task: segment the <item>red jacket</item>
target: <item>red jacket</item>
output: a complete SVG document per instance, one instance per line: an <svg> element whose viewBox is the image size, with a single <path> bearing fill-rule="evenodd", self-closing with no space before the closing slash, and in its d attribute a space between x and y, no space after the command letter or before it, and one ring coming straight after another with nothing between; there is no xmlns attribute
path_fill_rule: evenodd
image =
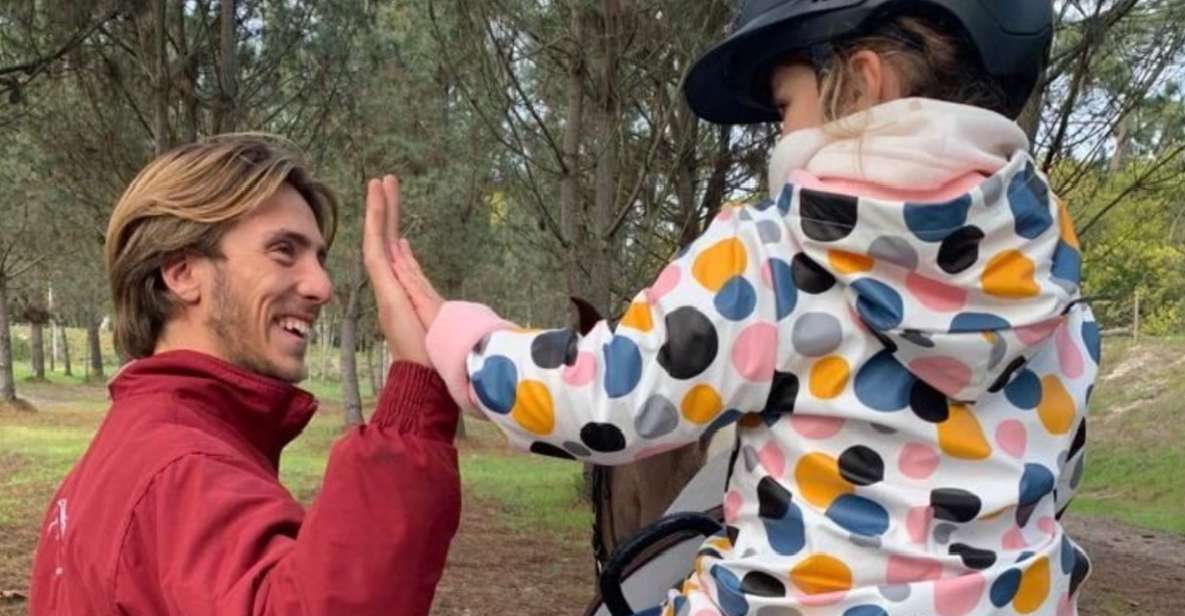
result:
<svg viewBox="0 0 1185 616"><path fill-rule="evenodd" d="M307 513L276 478L281 450L302 431L318 405L309 393L197 353L180 351L139 360L126 367L110 386L114 404L84 456L64 481L46 514L32 578L31 615L173 614L234 616L252 614L427 615L459 520L460 490L454 438L458 413L438 376L429 369L409 363L396 363L369 424L353 428L332 448L319 497Z"/></svg>

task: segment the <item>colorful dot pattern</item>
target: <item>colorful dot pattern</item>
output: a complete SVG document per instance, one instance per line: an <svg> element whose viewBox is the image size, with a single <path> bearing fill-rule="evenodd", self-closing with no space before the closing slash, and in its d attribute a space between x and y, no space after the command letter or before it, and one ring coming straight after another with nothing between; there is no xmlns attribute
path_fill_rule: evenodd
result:
<svg viewBox="0 0 1185 616"><path fill-rule="evenodd" d="M1081 250L1064 204L1054 198L1027 154L1018 152L1007 166L963 197L944 203L901 203L812 191L789 184L777 199L757 207L729 209L631 302L615 327L602 322L583 338L570 330L494 332L468 359L475 401L518 447L535 453L603 464L622 464L693 441L737 421L737 454L724 503L727 531L704 542L691 575L659 610L677 616L805 614L843 616L1025 614L1070 615L1090 562L1056 522L1081 480L1085 443L1085 404L1100 361L1100 331L1079 296Z"/></svg>

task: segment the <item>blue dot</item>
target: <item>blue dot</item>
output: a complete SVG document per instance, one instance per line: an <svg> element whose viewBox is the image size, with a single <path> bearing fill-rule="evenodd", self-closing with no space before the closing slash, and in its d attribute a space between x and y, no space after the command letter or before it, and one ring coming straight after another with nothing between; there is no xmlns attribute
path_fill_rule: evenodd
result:
<svg viewBox="0 0 1185 616"><path fill-rule="evenodd" d="M873 605L862 605L850 608L843 613L843 616L888 616L887 612L881 607Z"/></svg>
<svg viewBox="0 0 1185 616"><path fill-rule="evenodd" d="M636 344L631 340L622 336L614 336L603 348L605 360L605 389L610 398L618 398L627 395L635 389L641 377L642 361L641 354Z"/></svg>
<svg viewBox="0 0 1185 616"><path fill-rule="evenodd" d="M781 192L777 201L777 207L780 213L784 216L788 215L790 210L793 196L794 186L792 183L787 182Z"/></svg>
<svg viewBox="0 0 1185 616"><path fill-rule="evenodd" d="M784 556L791 556L801 551L805 545L805 529L801 510L794 502L787 502L786 507L786 513L778 520L762 519L768 542L777 554Z"/></svg>
<svg viewBox="0 0 1185 616"><path fill-rule="evenodd" d="M767 198L752 206L756 211L764 211L768 209L774 205L774 200Z"/></svg>
<svg viewBox="0 0 1185 616"><path fill-rule="evenodd" d="M517 370L514 363L509 358L502 356L492 356L487 358L480 370L473 375L472 382L478 398L482 405L494 413L505 415L509 413L514 406L516 399L517 377Z"/></svg>
<svg viewBox="0 0 1185 616"><path fill-rule="evenodd" d="M827 517L848 531L858 535L875 536L881 535L888 529L889 523L888 513L882 506L871 500L857 495L846 494L837 498L828 508L826 512Z"/></svg>
<svg viewBox="0 0 1185 616"><path fill-rule="evenodd" d="M952 321L949 329L950 333L961 333L991 331L1005 330L1011 328L1010 323L1001 317L995 315L980 313L961 313L955 317Z"/></svg>
<svg viewBox="0 0 1185 616"><path fill-rule="evenodd" d="M885 350L872 357L858 370L854 384L855 393L859 401L866 406L879 411L890 412L902 410L909 404L911 391L916 379L894 356L892 352Z"/></svg>
<svg viewBox="0 0 1185 616"><path fill-rule="evenodd" d="M1029 550L1025 550L1020 553L1015 562L1018 564L1023 562L1035 556L1035 552Z"/></svg>
<svg viewBox="0 0 1185 616"><path fill-rule="evenodd" d="M752 285L743 277L737 276L728 280L716 295L714 300L714 304L719 313L726 318L733 321L740 321L751 315L756 305L756 292Z"/></svg>
<svg viewBox="0 0 1185 616"><path fill-rule="evenodd" d="M990 591L990 599L993 605L998 608L1002 608L1011 602L1019 589L1022 575L1019 569L1009 569L999 576L992 585Z"/></svg>
<svg viewBox="0 0 1185 616"><path fill-rule="evenodd" d="M853 283L852 288L858 293L857 309L864 322L877 331L887 331L895 328L900 325L903 319L904 309L903 301L900 295L886 284L869 278L864 278Z"/></svg>
<svg viewBox="0 0 1185 616"><path fill-rule="evenodd" d="M1036 408L1040 402L1042 394L1042 386L1039 378L1032 370L1024 369L1017 374L1012 381L1007 384L1004 391L1006 397L1010 403L1019 408L1026 410L1031 410Z"/></svg>
<svg viewBox="0 0 1185 616"><path fill-rule="evenodd" d="M717 584L717 596L720 602L720 606L728 616L744 616L747 612L749 607L742 591L740 582L734 573L719 565L712 565L711 574Z"/></svg>
<svg viewBox="0 0 1185 616"><path fill-rule="evenodd" d="M1076 558L1076 555L1067 535L1063 534L1060 549L1060 560L1062 572L1068 576L1073 570Z"/></svg>
<svg viewBox="0 0 1185 616"><path fill-rule="evenodd" d="M1031 505L1052 492L1055 482L1054 474L1045 466L1030 463L1025 465L1025 469L1019 485L1019 504L1024 505Z"/></svg>
<svg viewBox="0 0 1185 616"><path fill-rule="evenodd" d="M1014 219L1015 232L1022 237L1028 239L1036 239L1053 225L1053 218L1050 206L1048 188L1036 173L1031 161L1023 172L1014 175L1008 189L1008 199Z"/></svg>
<svg viewBox="0 0 1185 616"><path fill-rule="evenodd" d="M1059 241L1058 245L1054 252L1051 273L1056 278L1077 285L1081 283L1081 271L1082 261L1080 252L1063 241Z"/></svg>
<svg viewBox="0 0 1185 616"><path fill-rule="evenodd" d="M774 291L776 303L776 315L778 320L783 319L792 313L796 306L798 290L793 281L793 270L790 264L780 259L772 258L768 261L772 286Z"/></svg>
<svg viewBox="0 0 1185 616"><path fill-rule="evenodd" d="M1083 323L1082 328L1082 338L1089 354L1096 365L1099 364L1101 357L1101 340L1100 331L1097 322L1089 321Z"/></svg>
<svg viewBox="0 0 1185 616"><path fill-rule="evenodd" d="M716 417L704 431L701 437L702 442L710 442L711 438L718 430L739 420L744 414L735 409L729 409Z"/></svg>
<svg viewBox="0 0 1185 616"><path fill-rule="evenodd" d="M904 216L907 227L921 240L927 242L941 242L948 236L965 225L972 202L971 197L967 194L947 203L927 204L919 204L909 203L905 205Z"/></svg>

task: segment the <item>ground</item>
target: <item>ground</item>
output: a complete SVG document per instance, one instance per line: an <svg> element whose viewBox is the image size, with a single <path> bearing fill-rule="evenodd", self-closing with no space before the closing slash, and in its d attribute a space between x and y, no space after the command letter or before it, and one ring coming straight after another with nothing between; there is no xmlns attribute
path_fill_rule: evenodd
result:
<svg viewBox="0 0 1185 616"><path fill-rule="evenodd" d="M1178 470L1185 467L1185 404L1185 341L1110 344L1091 413L1089 469L1080 494L1065 523L1090 555L1096 569L1084 587L1079 613L1085 616L1178 615L1185 610L1185 487ZM432 612L437 616L580 614L591 596L592 581L587 508L579 499L579 466L563 462L511 454L488 425L469 422L469 436L459 445L466 499L460 528ZM38 408L37 412L0 411L0 616L25 614L24 594L41 517L57 482L85 447L106 406L103 388L54 375L48 384L19 383L22 396ZM327 450L337 433L341 415L331 403L286 454L281 476L296 496L306 502L315 497ZM316 386L331 396L333 387Z"/></svg>

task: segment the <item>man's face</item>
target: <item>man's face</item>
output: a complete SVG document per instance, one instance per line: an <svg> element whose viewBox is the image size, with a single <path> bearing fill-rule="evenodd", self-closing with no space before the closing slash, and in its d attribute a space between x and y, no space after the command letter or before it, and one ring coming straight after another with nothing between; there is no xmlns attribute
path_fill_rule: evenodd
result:
<svg viewBox="0 0 1185 616"><path fill-rule="evenodd" d="M224 258L215 258L210 261L209 275L203 283L204 324L212 336L212 342L223 359L258 373L294 383L306 378L305 356L312 327L321 309L332 297L332 285L324 266L326 246L310 207L302 196L287 184L259 208L259 210L235 225L223 236L220 247Z"/></svg>

